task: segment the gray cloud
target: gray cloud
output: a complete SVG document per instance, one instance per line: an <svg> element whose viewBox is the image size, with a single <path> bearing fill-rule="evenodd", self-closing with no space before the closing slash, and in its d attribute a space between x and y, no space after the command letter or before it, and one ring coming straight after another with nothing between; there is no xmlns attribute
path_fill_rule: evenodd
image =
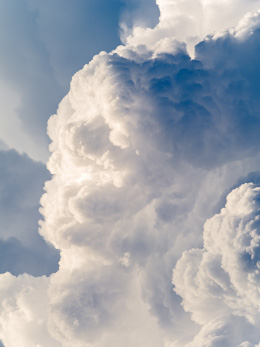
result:
<svg viewBox="0 0 260 347"><path fill-rule="evenodd" d="M57 271L59 257L58 252L54 250L52 246L46 244L37 232L40 215L38 210L40 206L38 197L42 194L44 182L50 177L43 164L35 162L25 155L19 155L15 150L2 150L0 154L0 218L1 222L0 235L0 272L3 273L8 271L15 275L21 274L26 272L35 276L48 275L53 272Z"/></svg>

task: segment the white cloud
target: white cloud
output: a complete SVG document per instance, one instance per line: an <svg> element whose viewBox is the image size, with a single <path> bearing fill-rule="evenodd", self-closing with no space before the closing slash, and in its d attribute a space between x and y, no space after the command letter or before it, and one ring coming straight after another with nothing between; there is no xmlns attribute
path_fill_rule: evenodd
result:
<svg viewBox="0 0 260 347"><path fill-rule="evenodd" d="M37 278L26 275L19 276L18 278L13 276L9 273L7 273L0 276L0 300L1 304L0 331L0 337L4 345L12 347L21 346L35 347L36 346L49 346L56 347L61 346L60 344L51 338L47 331L46 323L47 319L46 302L48 298L46 297L48 283L49 279L45 277L41 277Z"/></svg>
<svg viewBox="0 0 260 347"><path fill-rule="evenodd" d="M144 40L149 47L153 48L156 43L158 46L158 41L167 38L186 42L188 47L189 52L193 55L194 51L194 46L208 35L227 30L232 27L236 26L238 21L244 16L246 12L254 12L258 10L260 6L260 0L254 0L245 1L241 0L226 0L220 1L216 0L212 1L206 0L157 0L156 2L160 10L160 16L159 23L153 28L143 28L140 26L134 26L133 34L129 36L127 40L128 44L133 45L143 44Z"/></svg>
<svg viewBox="0 0 260 347"><path fill-rule="evenodd" d="M15 288L14 298L20 297L24 287L36 288L44 280L44 305L34 309L40 313L44 309L44 319L40 326L19 313L32 311L21 301L15 300L16 313L29 335L23 340L21 330L12 338L2 326L0 334L5 344L13 346L21 334L21 347L35 343L51 345L105 347L129 346L180 347L192 341L205 346L215 346L230 340L230 336L236 335L236 343L245 345L247 333L251 333L250 341L258 343L258 334L250 324L257 320L258 310L255 304L257 278L245 269L237 269L238 256L244 249L246 257L240 261L250 267L258 246L250 221L257 213L257 199L254 206L252 200L260 189L250 184L242 186L229 195L229 203L222 213L226 218L228 233L214 237L215 229L208 224L210 231L204 241L208 251L203 251L201 230L205 220L215 213L226 193L250 172L259 170L259 133L260 129L258 75L254 53L245 61L235 52L257 51L258 27L254 25L254 33L243 40L234 37L233 31L204 41L197 47L197 60L190 60L183 43L172 41L172 47L167 36L154 29L155 39L166 39L153 48L143 36L144 45L139 47L121 46L111 53L101 53L73 77L70 91L60 104L57 113L49 119L48 131L52 141L51 147L52 155L47 165L54 177L45 186L46 191L41 200L44 219L41 223L41 235L62 252L59 271L46 280L25 276L11 279L10 288ZM175 270L174 283L194 321L184 312L171 283L172 269L184 250L198 248L184 253ZM33 325L45 332L44 340L35 342L31 336ZM9 315L8 307L0 315L11 327L17 316ZM241 226L233 245L234 223L247 223L246 231ZM225 275L228 271L235 274L232 279ZM223 257L214 256L219 252L223 250ZM225 249L223 239L230 241ZM193 283L194 276L198 276L198 283ZM217 222L219 217L215 216L211 221ZM254 242L246 245L250 237ZM222 257L226 267L221 262Z"/></svg>
<svg viewBox="0 0 260 347"><path fill-rule="evenodd" d="M204 326L199 334L190 345L202 345L206 342L198 344L197 340L210 340L209 346L217 346L217 340L226 341L225 345L236 346L247 339L254 343L259 342L260 335L259 330L256 337L260 315L259 298L259 257L260 241L259 232L260 206L259 202L260 188L251 183L247 183L234 190L228 195L226 206L220 212L205 223L204 230L204 248L186 251L178 262L173 273L173 282L175 286L175 291L182 297L184 309L192 313L192 319L199 324ZM237 335L236 326L243 330L242 336ZM245 317L240 323L235 320L234 316ZM227 324L233 324L233 328L227 330ZM252 323L251 329L248 323Z"/></svg>

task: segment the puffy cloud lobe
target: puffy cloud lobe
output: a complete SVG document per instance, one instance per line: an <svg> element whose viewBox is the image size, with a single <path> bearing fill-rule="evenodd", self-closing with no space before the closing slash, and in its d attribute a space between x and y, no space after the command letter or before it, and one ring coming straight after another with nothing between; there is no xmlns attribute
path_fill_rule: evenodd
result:
<svg viewBox="0 0 260 347"><path fill-rule="evenodd" d="M205 327L203 329L193 342L193 344L204 335L203 340L213 340L204 345L218 346L217 340L226 341L226 345L235 346L244 341L236 341L233 331L236 326L245 325L248 331L243 328L243 334L240 338L245 339L245 335L249 339L256 333L252 327L248 329L249 324L242 321L243 325L235 320L233 316L243 317L256 328L259 321L259 257L260 241L259 232L260 206L259 202L260 188L251 183L247 183L234 190L228 195L226 206L220 212L205 223L204 232L204 248L186 251L178 262L173 273L173 282L175 286L175 291L182 297L185 310L191 312L193 320ZM226 330L226 322L234 326L224 339L221 333L221 329ZM257 337L253 336L252 343L259 342L259 331ZM208 325L214 326L209 329Z"/></svg>
<svg viewBox="0 0 260 347"><path fill-rule="evenodd" d="M148 47L120 47L110 54L102 53L73 77L70 91L60 104L57 114L51 117L48 128L53 153L47 165L54 177L45 186L46 191L41 200L44 219L41 223L41 235L61 251L60 270L46 280L46 314L43 328L51 341L64 346L149 346L183 346L193 339L207 345L227 342L237 327L234 322L221 319L230 315L230 307L239 327L245 325L245 316L252 324L256 309L252 303L245 301L251 288L244 288L243 296L237 304L232 301L234 291L219 258L208 252L207 257L200 248L184 254L182 259L189 263L187 280L191 282L201 262L211 280L197 293L200 300L189 302L196 322L205 326L200 330L182 310L178 296L172 290L171 278L172 268L184 249L201 246L201 230L204 220L210 216L224 193L237 180L251 171L259 170L259 141L256 135L259 131L258 91L253 90L251 77L237 55L231 68L228 61L221 61L221 68L215 69L211 46L221 55L224 46L255 48L255 40L240 41L230 33L228 37L211 38L204 43L204 48L198 47L196 60L191 60L181 43L175 42L172 54L162 52L162 44L155 53ZM238 205L243 213L253 214L254 210L244 210L250 203L242 187L241 202L230 203L236 216ZM18 277L25 287L34 281L32 277ZM219 319L214 320L210 309L216 305ZM252 115L253 121L245 135L244 126ZM245 252L252 255L255 249L252 243ZM219 304L222 293L226 293L225 302ZM250 259L241 259L241 263L250 265ZM24 309L20 300L17 304L18 311ZM212 289L215 299L206 295ZM238 336L239 345L247 341ZM248 238L253 237L248 223ZM23 323L30 328L29 322L22 317ZM243 245L229 245L236 250ZM184 286L182 296L189 295ZM12 324L12 315L5 322ZM7 338L2 328L3 342ZM241 281L238 270L236 280ZM16 297L22 291L18 287ZM177 268L185 262L179 261ZM255 29L255 38L259 35Z"/></svg>
<svg viewBox="0 0 260 347"><path fill-rule="evenodd" d="M193 56L194 50L194 46L208 35L224 31L236 26L238 21L248 12L254 12L258 10L260 6L260 2L256 0L244 2L243 0L225 0L220 2L216 0L211 1L207 0L157 0L156 2L160 11L159 23L153 28L146 28L136 25L133 30L133 33L127 37L127 43L133 45L143 44L145 42L150 47L154 49L160 45L166 40L177 40L186 42L188 46L189 51ZM221 22L219 19L221 16Z"/></svg>
<svg viewBox="0 0 260 347"><path fill-rule="evenodd" d="M48 298L46 294L49 280L46 276L36 278L25 274L18 277L19 278L13 276L9 273L5 273L0 277L1 298L0 337L4 345L12 347L17 346L27 346L31 347L40 346L50 346L57 347L61 345L50 337L46 328L47 314L46 307Z"/></svg>

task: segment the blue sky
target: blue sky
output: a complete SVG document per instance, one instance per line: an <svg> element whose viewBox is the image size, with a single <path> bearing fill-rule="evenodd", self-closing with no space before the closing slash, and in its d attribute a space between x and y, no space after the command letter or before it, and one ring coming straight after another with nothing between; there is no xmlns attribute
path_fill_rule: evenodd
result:
<svg viewBox="0 0 260 347"><path fill-rule="evenodd" d="M109 51L117 46L120 42L118 34L118 20L124 4L119 1L76 1L72 2L54 1L49 2L33 1L11 1L1 3L1 77L2 85L7 84L12 102L13 116L18 118L19 125L14 124L10 132L10 140L4 132L3 135L4 139L19 150L27 151L35 159L46 161L48 156L47 149L48 139L46 133L46 123L50 115L55 112L58 104L62 97L67 93L72 75L90 61L94 55L103 50ZM21 129L29 137L27 146L23 136L16 133ZM3 121L3 127L9 128L8 119Z"/></svg>
<svg viewBox="0 0 260 347"><path fill-rule="evenodd" d="M156 0L62 0L44 1L26 0L16 1L0 2L0 97L2 109L0 127L0 339L5 347L51 346L134 347L260 346L259 274L260 264L259 214L260 130L259 59L260 1Z"/></svg>

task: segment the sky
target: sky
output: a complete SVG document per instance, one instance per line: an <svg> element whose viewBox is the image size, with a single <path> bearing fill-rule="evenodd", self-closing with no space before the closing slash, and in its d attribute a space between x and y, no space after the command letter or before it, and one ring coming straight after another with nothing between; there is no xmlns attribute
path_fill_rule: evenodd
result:
<svg viewBox="0 0 260 347"><path fill-rule="evenodd" d="M260 120L260 0L52 0L0 1L0 97L1 103L0 138L0 341L4 347L228 347L255 347L260 346Z"/></svg>

